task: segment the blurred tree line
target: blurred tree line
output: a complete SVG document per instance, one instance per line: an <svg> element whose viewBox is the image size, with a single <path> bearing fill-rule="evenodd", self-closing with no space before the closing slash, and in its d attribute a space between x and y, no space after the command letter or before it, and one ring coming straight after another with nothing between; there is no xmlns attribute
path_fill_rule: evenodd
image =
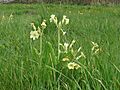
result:
<svg viewBox="0 0 120 90"><path fill-rule="evenodd" d="M77 4L92 4L99 3L103 4L112 3L117 3L115 4L120 3L120 0L15 0L15 2L28 3L40 2L51 3L64 3Z"/></svg>

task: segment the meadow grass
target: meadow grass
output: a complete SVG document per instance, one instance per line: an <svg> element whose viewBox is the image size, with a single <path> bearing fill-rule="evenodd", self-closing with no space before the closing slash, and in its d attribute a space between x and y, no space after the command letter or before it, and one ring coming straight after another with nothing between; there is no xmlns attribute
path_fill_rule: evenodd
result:
<svg viewBox="0 0 120 90"><path fill-rule="evenodd" d="M0 4L0 90L120 90L120 31L120 6L89 6L65 5L43 4ZM63 30L66 31L66 35L61 37L61 43L68 42L66 43L71 43L72 39L76 41L74 48L76 50L81 46L86 58L81 58L76 62L80 64L80 68L76 70L69 70L67 67L67 62L63 62L61 55L58 61L58 48L57 29L54 24L49 22L50 16L51 14L55 14L60 21L65 14L70 20L69 25L66 25ZM42 41L42 53L40 56L38 53L40 50L40 40L38 39L34 40L30 39L30 33L32 30L30 23L34 22L36 26L40 25L45 18L47 26L46 29L43 31L44 33ZM91 41L97 43L102 50L96 55L92 55L91 52L92 45ZM10 18L10 15L14 16ZM72 55L69 56L72 57Z"/></svg>

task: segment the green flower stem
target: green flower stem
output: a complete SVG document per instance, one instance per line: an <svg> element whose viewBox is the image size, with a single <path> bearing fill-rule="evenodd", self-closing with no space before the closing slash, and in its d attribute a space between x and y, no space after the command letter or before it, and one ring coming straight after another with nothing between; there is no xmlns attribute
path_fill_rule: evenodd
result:
<svg viewBox="0 0 120 90"><path fill-rule="evenodd" d="M42 31L40 38L40 56L42 53L42 42L43 30Z"/></svg>
<svg viewBox="0 0 120 90"><path fill-rule="evenodd" d="M59 46L60 42L60 27L58 27L58 59L59 61L60 53L60 44Z"/></svg>

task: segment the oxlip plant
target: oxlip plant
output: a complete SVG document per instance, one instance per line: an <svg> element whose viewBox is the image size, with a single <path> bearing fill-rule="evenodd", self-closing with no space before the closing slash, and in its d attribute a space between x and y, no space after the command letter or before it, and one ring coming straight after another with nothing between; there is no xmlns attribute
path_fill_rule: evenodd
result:
<svg viewBox="0 0 120 90"><path fill-rule="evenodd" d="M63 16L62 20L58 21L58 18L54 15L52 14L50 18L50 22L52 22L56 25L58 32L58 59L59 61L60 53L60 42L61 38L60 33L62 32L64 36L65 34L67 33L63 31L62 27L65 25L69 24L69 18L68 20L67 16L63 15Z"/></svg>
<svg viewBox="0 0 120 90"><path fill-rule="evenodd" d="M85 74L87 78L86 71L90 74L89 70L88 70L86 65L85 64L85 60L87 59L87 55L85 54L82 46L76 47L76 40L74 40L74 39L70 41L66 40L67 39L66 37L64 41L64 37L61 36L66 36L66 34L67 32L63 30L64 26L68 25L69 23L69 19L64 14L61 20L57 20L59 19L54 15L52 14L49 19L52 24L52 21L55 25L57 29L57 54L51 54L54 50L55 49L50 42L46 40L46 42L50 45L47 45L51 48L49 48L48 53L46 48L42 48L43 42L42 44L43 38L44 32L43 34L44 28L45 30L47 26L46 24L46 20L43 20L41 24L39 26L35 26L34 22L33 24L32 22L31 24L33 31L30 32L30 37L33 41L37 39L41 40L40 41L40 49L38 54L38 52L36 53L40 56L43 55L44 57L50 58L51 64L48 63L48 65L45 64L47 68L52 69L53 73L52 74L55 82L57 79L57 82L61 83L60 78L62 79L66 79L65 78L71 81L72 80L77 84L79 89L81 90L81 88L77 81L75 80L80 80L75 77L75 73L76 74L80 75ZM99 45L96 43L92 41L91 42L91 46L92 44L91 51L91 60L94 59L93 57L98 54L101 50ZM53 56L54 57L58 57L56 58L58 59L54 58L55 59L54 61L53 60ZM56 72L60 74L57 76ZM53 63L53 62L55 61L55 63ZM42 51L44 52L43 54ZM57 59L57 64L56 61ZM46 61L49 62L50 62L50 61ZM51 52L50 51L51 49Z"/></svg>
<svg viewBox="0 0 120 90"><path fill-rule="evenodd" d="M39 38L40 36L40 50L39 55L43 54L42 53L42 44L43 32L47 25L46 24L46 20L43 20L43 21L40 26L36 27L34 23L31 23L32 29L33 27L33 31L30 32L30 38L34 40Z"/></svg>

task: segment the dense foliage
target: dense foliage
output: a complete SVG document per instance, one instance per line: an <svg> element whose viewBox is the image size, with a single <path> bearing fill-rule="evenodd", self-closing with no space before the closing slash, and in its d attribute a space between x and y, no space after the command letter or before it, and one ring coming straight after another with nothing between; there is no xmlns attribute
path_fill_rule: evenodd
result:
<svg viewBox="0 0 120 90"><path fill-rule="evenodd" d="M98 3L105 4L112 3L116 3L116 4L120 2L120 0L14 0L17 2L29 3L36 2L40 2L53 3L64 3L77 4L94 4Z"/></svg>

